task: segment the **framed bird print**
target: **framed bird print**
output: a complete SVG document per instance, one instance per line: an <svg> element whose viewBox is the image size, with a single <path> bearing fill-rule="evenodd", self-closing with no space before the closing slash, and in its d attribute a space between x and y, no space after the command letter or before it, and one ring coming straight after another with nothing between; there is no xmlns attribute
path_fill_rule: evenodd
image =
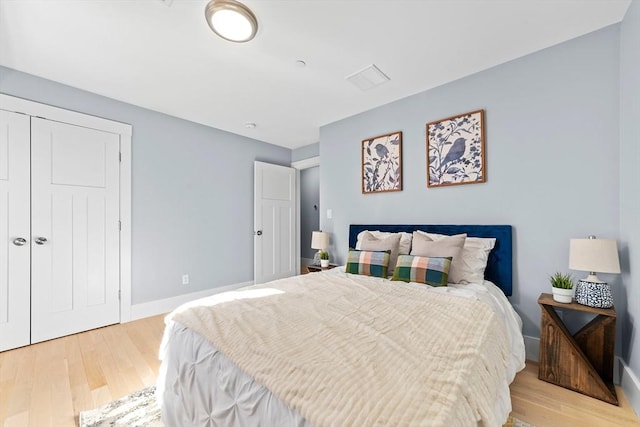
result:
<svg viewBox="0 0 640 427"><path fill-rule="evenodd" d="M402 191L402 162L401 158L402 148L402 132L398 131L368 139L362 140L362 194L380 192Z"/></svg>
<svg viewBox="0 0 640 427"><path fill-rule="evenodd" d="M484 123L484 110L479 110L450 117L426 124L427 162L427 186L431 187L478 183L486 182Z"/></svg>

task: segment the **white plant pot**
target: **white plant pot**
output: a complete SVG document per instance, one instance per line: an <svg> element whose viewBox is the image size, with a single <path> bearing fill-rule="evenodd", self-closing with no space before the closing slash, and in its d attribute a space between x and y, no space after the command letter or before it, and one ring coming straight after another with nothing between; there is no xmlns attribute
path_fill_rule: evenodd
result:
<svg viewBox="0 0 640 427"><path fill-rule="evenodd" d="M321 259L320 261L321 267L328 267L329 265L329 260L327 259Z"/></svg>
<svg viewBox="0 0 640 427"><path fill-rule="evenodd" d="M571 303L572 301L573 293L573 289L565 289L552 287L552 289L553 299L558 302L563 303Z"/></svg>

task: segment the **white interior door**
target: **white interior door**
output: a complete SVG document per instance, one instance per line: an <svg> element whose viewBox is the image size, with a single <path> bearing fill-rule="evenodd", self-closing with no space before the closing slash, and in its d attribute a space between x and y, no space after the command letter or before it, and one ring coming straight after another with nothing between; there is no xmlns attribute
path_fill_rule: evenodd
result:
<svg viewBox="0 0 640 427"><path fill-rule="evenodd" d="M33 343L119 322L119 136L113 133L32 117L31 135L32 153L32 261L31 278L32 282L31 339Z"/></svg>
<svg viewBox="0 0 640 427"><path fill-rule="evenodd" d="M260 162L255 162L254 175L254 282L260 283L291 276L296 274L296 190L296 178L295 169L287 167Z"/></svg>
<svg viewBox="0 0 640 427"><path fill-rule="evenodd" d="M29 116L0 110L0 351L30 344L30 244L30 141Z"/></svg>

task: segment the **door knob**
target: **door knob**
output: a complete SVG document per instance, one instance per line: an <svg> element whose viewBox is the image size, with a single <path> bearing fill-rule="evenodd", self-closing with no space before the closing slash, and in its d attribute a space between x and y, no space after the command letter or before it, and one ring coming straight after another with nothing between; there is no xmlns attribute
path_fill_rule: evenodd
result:
<svg viewBox="0 0 640 427"><path fill-rule="evenodd" d="M256 235L259 236L263 235L262 234L262 230L258 230L257 232L256 230Z"/></svg>
<svg viewBox="0 0 640 427"><path fill-rule="evenodd" d="M35 239L35 243L39 245L44 245L47 241L47 239L43 237L38 237Z"/></svg>
<svg viewBox="0 0 640 427"><path fill-rule="evenodd" d="M26 239L20 237L13 239L13 244L17 246L23 246L27 243Z"/></svg>

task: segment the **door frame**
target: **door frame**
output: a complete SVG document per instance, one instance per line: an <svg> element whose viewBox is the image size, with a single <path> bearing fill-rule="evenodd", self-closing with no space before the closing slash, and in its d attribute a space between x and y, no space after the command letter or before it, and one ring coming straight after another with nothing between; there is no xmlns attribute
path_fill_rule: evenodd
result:
<svg viewBox="0 0 640 427"><path fill-rule="evenodd" d="M300 197L301 199L300 188L300 171L306 169L318 166L320 166L320 155L290 163L292 168L296 169L296 182L297 186L296 191L296 208L297 212L296 231L296 270L300 273L301 265L301 247L300 243L301 235L301 217L300 219L301 212ZM319 214L320 216L322 211L319 207Z"/></svg>
<svg viewBox="0 0 640 427"><path fill-rule="evenodd" d="M37 102L0 93L0 109L61 122L113 133L119 134L121 159L120 166L120 219L121 223L120 238L120 252L119 256L120 268L119 276L120 280L120 323L131 321L131 222L132 218L131 183L132 160L131 153L132 125L48 105Z"/></svg>

